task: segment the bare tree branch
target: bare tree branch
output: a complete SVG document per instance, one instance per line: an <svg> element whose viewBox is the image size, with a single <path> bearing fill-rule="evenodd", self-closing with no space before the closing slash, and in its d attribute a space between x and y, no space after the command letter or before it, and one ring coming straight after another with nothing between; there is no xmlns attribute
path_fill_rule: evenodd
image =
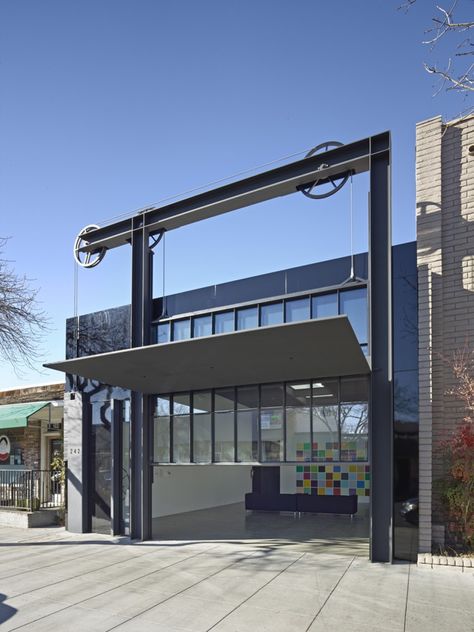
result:
<svg viewBox="0 0 474 632"><path fill-rule="evenodd" d="M31 286L31 280L16 274L11 266L11 262L1 257L8 239L0 238L0 359L9 363L17 374L21 374L21 368L27 367L31 369L36 369L35 364L39 358L39 351L38 344L41 337L49 328L49 320L45 313L40 307L37 299L39 291Z"/></svg>
<svg viewBox="0 0 474 632"><path fill-rule="evenodd" d="M464 91L474 91L474 80L469 78L468 74L466 73L457 79L450 74L447 70L444 71L440 70L434 66L429 66L426 64L424 64L425 69L429 74L433 74L438 76L446 82L452 83L451 89L456 89ZM472 72L472 65L468 70L468 72Z"/></svg>
<svg viewBox="0 0 474 632"><path fill-rule="evenodd" d="M465 37L454 47L457 52L453 52L448 61L446 68L442 69L436 64L425 62L424 67L427 72L438 77L441 84L435 93L436 96L442 89L454 90L468 94L474 91L474 85L473 64L463 68L461 63L468 56L474 54L472 41L470 37ZM436 4L434 8L441 13L441 17L436 16L432 18L433 26L425 31L430 37L421 42L429 46L431 51L442 39L449 37L449 41L474 28L474 21L467 19L455 19L454 12L459 10L458 0L454 0L449 9ZM407 12L418 0L409 0L397 8ZM459 58L459 63L453 64L453 58Z"/></svg>

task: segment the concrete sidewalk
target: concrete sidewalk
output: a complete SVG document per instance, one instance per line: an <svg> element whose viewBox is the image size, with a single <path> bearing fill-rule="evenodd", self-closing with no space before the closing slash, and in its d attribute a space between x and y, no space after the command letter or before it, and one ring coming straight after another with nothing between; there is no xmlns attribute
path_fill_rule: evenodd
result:
<svg viewBox="0 0 474 632"><path fill-rule="evenodd" d="M136 544L96 534L74 535L57 528L23 530L0 527L0 619L2 632L8 630L104 632L109 630L146 632L213 631L329 632L440 631L474 631L474 574L418 568L409 564L372 564L364 558L296 550L270 541L240 542L153 542Z"/></svg>

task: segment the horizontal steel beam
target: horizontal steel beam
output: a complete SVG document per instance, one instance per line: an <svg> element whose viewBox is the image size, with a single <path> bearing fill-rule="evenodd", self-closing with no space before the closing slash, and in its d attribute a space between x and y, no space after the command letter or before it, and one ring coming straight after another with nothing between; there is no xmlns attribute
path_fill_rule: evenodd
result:
<svg viewBox="0 0 474 632"><path fill-rule="evenodd" d="M161 207L148 209L141 213L146 228L151 235L164 230L168 231L231 211L299 191L302 187L319 179L319 184L327 182L329 177L335 178L350 171L355 174L366 172L370 167L371 156L390 149L390 135L388 131L380 134L293 162ZM84 252L93 252L103 248L109 249L118 247L130 242L133 229L131 217L86 233L88 242L80 250Z"/></svg>

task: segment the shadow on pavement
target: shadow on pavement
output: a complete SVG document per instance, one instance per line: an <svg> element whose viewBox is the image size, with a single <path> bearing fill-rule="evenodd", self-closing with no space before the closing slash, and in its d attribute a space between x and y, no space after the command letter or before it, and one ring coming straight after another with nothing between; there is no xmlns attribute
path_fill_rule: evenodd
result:
<svg viewBox="0 0 474 632"><path fill-rule="evenodd" d="M0 624L5 622L17 613L16 609L4 603L7 597L4 593L0 593Z"/></svg>

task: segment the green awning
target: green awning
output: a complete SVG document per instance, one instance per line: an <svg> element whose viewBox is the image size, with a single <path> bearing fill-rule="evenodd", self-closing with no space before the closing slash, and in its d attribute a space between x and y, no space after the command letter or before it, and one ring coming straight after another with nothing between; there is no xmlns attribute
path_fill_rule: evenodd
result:
<svg viewBox="0 0 474 632"><path fill-rule="evenodd" d="M11 428L17 428L26 427L28 424L29 417L51 403L50 401L42 401L40 402L24 403L0 405L0 430Z"/></svg>

